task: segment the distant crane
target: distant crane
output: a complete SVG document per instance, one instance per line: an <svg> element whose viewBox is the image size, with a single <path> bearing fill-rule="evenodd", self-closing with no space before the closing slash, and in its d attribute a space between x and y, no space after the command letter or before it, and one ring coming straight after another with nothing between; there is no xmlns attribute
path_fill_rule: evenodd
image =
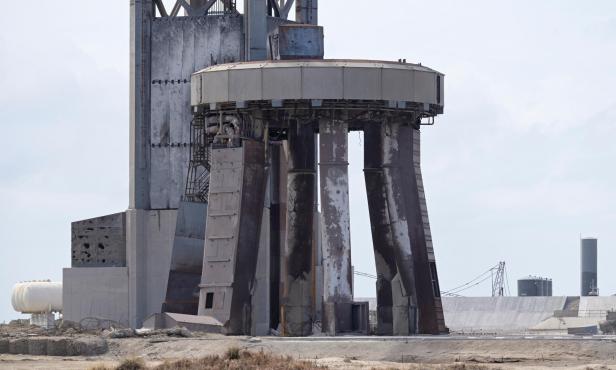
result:
<svg viewBox="0 0 616 370"><path fill-rule="evenodd" d="M461 296L460 293L487 281L491 279L492 296L501 296L510 295L510 291L506 269L506 264L504 260L498 263L471 280L452 289L440 292L444 296Z"/></svg>
<svg viewBox="0 0 616 370"><path fill-rule="evenodd" d="M495 269L491 269L492 273L492 297L499 296L504 296L505 290L505 261L500 261L498 265Z"/></svg>

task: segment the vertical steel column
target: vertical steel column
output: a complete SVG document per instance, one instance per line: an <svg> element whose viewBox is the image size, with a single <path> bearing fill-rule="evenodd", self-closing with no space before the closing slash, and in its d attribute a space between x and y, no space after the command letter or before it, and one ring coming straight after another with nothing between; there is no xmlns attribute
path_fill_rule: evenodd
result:
<svg viewBox="0 0 616 370"><path fill-rule="evenodd" d="M277 144L270 144L271 162L270 172L271 186L270 223L270 321L270 327L274 328L278 327L280 320L280 300L282 289L281 280L282 263L284 259L280 257L284 254L286 219L286 194L287 182L286 155L282 143Z"/></svg>
<svg viewBox="0 0 616 370"><path fill-rule="evenodd" d="M410 299L410 310L412 311L417 304L417 298L415 284L415 276L413 254L409 232L408 222L409 218L405 196L406 188L402 167L407 165L401 157L399 146L401 123L387 120L383 125L384 132L382 136L383 162L383 173L385 181L389 218L393 236L395 256L399 274L405 293ZM416 331L414 324L416 320L411 317L409 321L411 325L411 334ZM409 314L413 317L413 311Z"/></svg>
<svg viewBox="0 0 616 370"><path fill-rule="evenodd" d="M351 317L352 283L350 226L348 172L348 126L346 122L325 118L320 120L319 138L321 207L322 217L322 255L324 273L323 290L323 331L333 336L338 332L351 331L352 327Z"/></svg>
<svg viewBox="0 0 616 370"><path fill-rule="evenodd" d="M154 3L150 0L130 0L130 68L129 119L130 123L129 178L129 209L150 209L150 187L149 183L150 173L150 108L151 64L151 21L154 15Z"/></svg>
<svg viewBox="0 0 616 370"><path fill-rule="evenodd" d="M267 57L267 51L266 47L267 39L267 0L244 0L244 19L245 41L245 59L249 61L256 60L265 60Z"/></svg>
<svg viewBox="0 0 616 370"><path fill-rule="evenodd" d="M318 0L296 0L296 20L298 23L311 24L318 25Z"/></svg>
<svg viewBox="0 0 616 370"><path fill-rule="evenodd" d="M285 277L281 313L282 334L288 336L304 336L312 334L312 296L311 292L312 278L313 207L314 209L316 175L315 170L315 157L314 130L312 124L295 120L290 120L288 134L287 213L285 256Z"/></svg>
<svg viewBox="0 0 616 370"><path fill-rule="evenodd" d="M397 269L394 250L394 245L387 204L387 196L386 185L383 172L383 159L382 138L383 130L380 123L365 123L364 128L364 173L368 203L377 275L376 289L377 303L377 335L393 335L393 314L392 309L394 302L392 287L392 281L397 273ZM400 301L401 297L395 300Z"/></svg>

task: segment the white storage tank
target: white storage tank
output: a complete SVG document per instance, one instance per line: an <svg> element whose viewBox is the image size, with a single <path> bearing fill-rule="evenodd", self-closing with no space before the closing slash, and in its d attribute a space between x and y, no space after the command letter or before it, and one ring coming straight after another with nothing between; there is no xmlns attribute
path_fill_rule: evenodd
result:
<svg viewBox="0 0 616 370"><path fill-rule="evenodd" d="M12 305L15 311L23 313L30 313L34 314L39 313L62 312L62 282L52 282L48 280L46 281L35 281L21 282L14 285L12 293Z"/></svg>

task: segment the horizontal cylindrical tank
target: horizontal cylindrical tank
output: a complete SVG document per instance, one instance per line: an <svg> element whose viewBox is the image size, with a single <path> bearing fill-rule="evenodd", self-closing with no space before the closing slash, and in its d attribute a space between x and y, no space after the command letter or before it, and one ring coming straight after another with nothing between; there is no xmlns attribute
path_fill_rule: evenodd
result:
<svg viewBox="0 0 616 370"><path fill-rule="evenodd" d="M62 282L40 281L30 281L28 282L21 282L14 285L12 293L12 305L15 311L23 313L62 312Z"/></svg>
<svg viewBox="0 0 616 370"><path fill-rule="evenodd" d="M583 238L580 243L581 253L581 274L580 278L581 290L580 292L581 296L598 295L597 264L597 238Z"/></svg>
<svg viewBox="0 0 616 370"><path fill-rule="evenodd" d="M547 278L538 277L532 276L527 276L529 277L522 278L518 280L518 296L552 296L552 280Z"/></svg>

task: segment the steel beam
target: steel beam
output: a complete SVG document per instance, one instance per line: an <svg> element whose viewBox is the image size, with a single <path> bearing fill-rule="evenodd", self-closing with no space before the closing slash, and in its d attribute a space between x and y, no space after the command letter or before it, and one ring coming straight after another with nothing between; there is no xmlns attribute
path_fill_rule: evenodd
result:
<svg viewBox="0 0 616 370"><path fill-rule="evenodd" d="M314 131L312 123L290 120L288 134L287 208L284 284L281 314L282 334L288 336L306 336L312 333L312 317L313 313L312 294L312 265L313 219L316 177L315 166L315 150Z"/></svg>
<svg viewBox="0 0 616 370"><path fill-rule="evenodd" d="M382 126L384 132L381 136L383 155L383 172L385 184L389 219L393 237L394 253L403 290L410 299L411 311L417 303L413 254L409 232L409 217L405 195L408 190L404 181L403 171L404 159L400 154L399 146L401 123L393 121L385 121Z"/></svg>
<svg viewBox="0 0 616 370"><path fill-rule="evenodd" d="M151 22L154 15L154 3L150 0L130 0L130 64L129 113L130 127L129 134L130 138L129 159L129 209L150 209L150 187L149 183L150 171L150 110L151 62Z"/></svg>
<svg viewBox="0 0 616 370"><path fill-rule="evenodd" d="M284 254L286 219L286 194L287 182L286 155L282 143L278 144L270 144L270 197L271 201L270 208L270 287L270 328L277 328L280 322L280 300L282 289L281 271L283 270L282 265L284 258L280 258Z"/></svg>
<svg viewBox="0 0 616 370"><path fill-rule="evenodd" d="M319 125L319 138L321 209L322 238L323 282L323 298L324 302L323 317L323 331L333 336L338 332L351 331L352 327L349 319L350 305L353 299L352 292L352 281L350 225L348 172L348 124L343 121L321 118Z"/></svg>
<svg viewBox="0 0 616 370"><path fill-rule="evenodd" d="M267 40L267 0L244 0L244 16L245 38L245 57L247 61L264 60L267 58L267 50L266 46Z"/></svg>

